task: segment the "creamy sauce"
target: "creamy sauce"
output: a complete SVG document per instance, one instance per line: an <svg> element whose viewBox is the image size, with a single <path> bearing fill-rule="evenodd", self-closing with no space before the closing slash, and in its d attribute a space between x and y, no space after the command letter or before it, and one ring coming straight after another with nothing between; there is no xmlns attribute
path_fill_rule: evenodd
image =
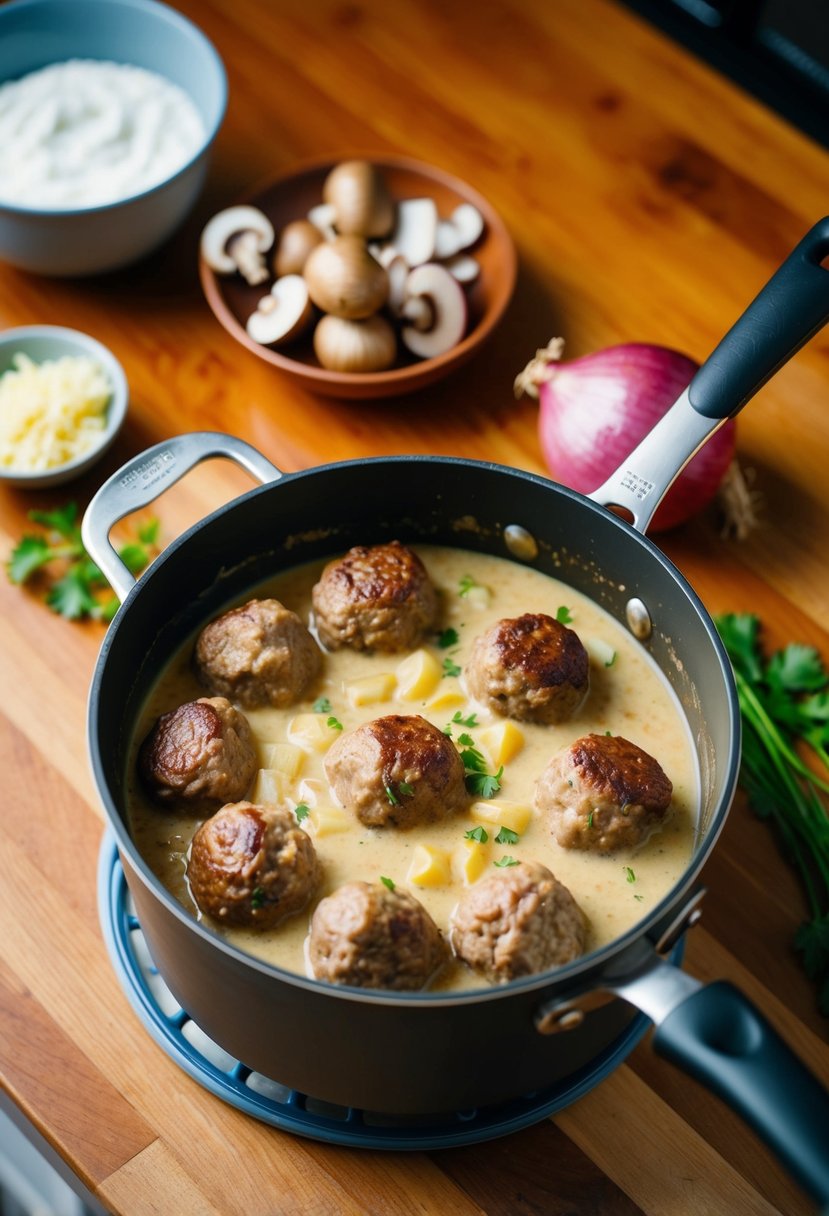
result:
<svg viewBox="0 0 829 1216"><path fill-rule="evenodd" d="M72 60L56 63L0 86L0 146L3 150L3 171L0 177L0 201L40 209L59 209L102 205L132 196L160 183L184 166L200 150L206 130L192 99L179 87L156 73L132 65L93 60Z"/></svg>
<svg viewBox="0 0 829 1216"><path fill-rule="evenodd" d="M639 643L593 601L557 580L503 559L446 548L416 546L443 602L440 629L455 628L459 642L442 650L434 634L423 645L442 668L445 659L463 669L475 638L498 619L536 611L555 616L561 606L570 610L571 624L590 652L591 691L580 713L562 726L515 723L524 741L520 751L505 764L501 787L491 802L531 808L535 784L554 752L588 732L621 734L656 757L673 783L672 806L666 824L637 851L603 855L559 848L542 816L533 811L517 843L497 844L499 822L485 824L484 873L505 856L542 861L572 892L589 920L588 951L612 941L643 917L677 882L690 861L695 837L699 785L696 761L687 724L665 679ZM480 825L473 797L468 811L441 823L406 831L367 828L347 811L338 810L323 769L324 748L339 732L327 720L333 716L347 729L389 713L420 714L442 728L456 715L476 715L476 726L452 725L453 739L467 732L480 749L486 728L505 722L466 695L463 674L439 677L434 690L413 700L400 699L399 687L381 702L355 707L348 692L355 680L378 674L394 675L407 656L340 651L325 656L322 674L301 702L287 709L245 710L259 745L261 762L268 763L271 745L286 743L297 715L313 713L314 701L327 697L332 711L315 715L324 731L319 750L304 746L298 776L282 780L280 794L289 807L306 804L312 812L302 823L313 837L323 868L323 882L314 902L347 881L388 879L414 893L444 932L464 887L462 860L469 852L464 833ZM200 920L185 878L187 848L200 819L159 810L147 800L135 778L135 751L159 714L205 694L191 671L192 640L161 678L146 704L133 749L128 794L132 830L138 849L165 886ZM243 950L295 972L307 973L304 947L312 906L268 932L227 929L205 921ZM280 574L255 593L275 597L309 621L311 589L325 563L315 563ZM448 864L450 882L421 886L409 874L418 845L426 845ZM437 987L481 987L483 980L455 962L435 981ZM488 592L459 596L459 582L467 575ZM326 817L344 821L344 830L325 833Z"/></svg>

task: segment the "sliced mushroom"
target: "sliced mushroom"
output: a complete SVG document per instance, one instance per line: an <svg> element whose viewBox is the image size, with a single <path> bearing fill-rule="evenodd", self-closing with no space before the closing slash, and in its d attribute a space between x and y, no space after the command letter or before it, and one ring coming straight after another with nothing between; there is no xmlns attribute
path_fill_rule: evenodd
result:
<svg viewBox="0 0 829 1216"><path fill-rule="evenodd" d="M404 199L398 204L396 226L389 242L396 252L405 258L410 266L415 267L427 262L433 257L438 223L437 207L433 199L429 198Z"/></svg>
<svg viewBox="0 0 829 1216"><path fill-rule="evenodd" d="M439 221L437 229L434 256L442 260L448 259L473 245L482 235L484 228L483 215L471 204L465 203L456 207L449 219Z"/></svg>
<svg viewBox="0 0 829 1216"><path fill-rule="evenodd" d="M313 319L313 309L305 280L301 275L284 275L273 284L270 294L260 299L256 310L247 320L246 329L249 336L255 341L263 345L271 346L290 341L301 335Z"/></svg>
<svg viewBox="0 0 829 1216"><path fill-rule="evenodd" d="M302 274L306 260L312 250L325 239L321 231L308 220L299 219L288 223L280 233L274 258L274 270L277 277L292 274Z"/></svg>
<svg viewBox="0 0 829 1216"><path fill-rule="evenodd" d="M465 284L473 282L477 279L480 273L480 263L473 257L466 254L459 254L448 259L444 264L446 268L458 282Z"/></svg>
<svg viewBox="0 0 829 1216"><path fill-rule="evenodd" d="M339 235L332 241L319 244L310 254L305 265L304 273L311 299L324 312L349 319L360 319L368 317L382 307L388 295L388 276L386 271L369 253L363 240L354 235Z"/></svg>
<svg viewBox="0 0 829 1216"><path fill-rule="evenodd" d="M238 270L249 284L254 285L267 281L269 274L263 255L273 246L275 234L271 221L257 208L246 205L238 205L224 210L213 216L202 232L200 243L201 254L207 264L216 272L222 274L232 274Z"/></svg>
<svg viewBox="0 0 829 1216"><path fill-rule="evenodd" d="M361 320L352 320L332 315L324 316L318 324L314 333L314 348L321 365L330 370L349 373L361 373L381 371L391 367L396 357L396 340L393 328L382 315L376 314Z"/></svg>
<svg viewBox="0 0 829 1216"><path fill-rule="evenodd" d="M387 305L393 316L401 317L406 295L406 285L410 271L410 267L403 256L396 253L386 264L389 285Z"/></svg>
<svg viewBox="0 0 829 1216"><path fill-rule="evenodd" d="M335 209L330 204L322 203L311 208L307 214L307 218L322 234L326 240L332 240L338 235L335 226Z"/></svg>
<svg viewBox="0 0 829 1216"><path fill-rule="evenodd" d="M339 233L367 238L386 236L393 228L395 213L394 204L381 171L368 161L356 160L341 163L330 172L323 186L323 201L334 208L334 224Z"/></svg>
<svg viewBox="0 0 829 1216"><path fill-rule="evenodd" d="M467 321L467 306L464 291L448 270L436 263L428 263L412 269L406 282L406 296L401 313L410 321L401 330L402 341L411 352L423 358L430 358L443 354L457 344L463 338Z"/></svg>

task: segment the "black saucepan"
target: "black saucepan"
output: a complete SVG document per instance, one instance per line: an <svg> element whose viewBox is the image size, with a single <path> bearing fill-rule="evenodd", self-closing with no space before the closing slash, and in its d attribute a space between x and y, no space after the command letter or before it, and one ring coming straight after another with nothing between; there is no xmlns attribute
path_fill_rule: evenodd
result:
<svg viewBox="0 0 829 1216"><path fill-rule="evenodd" d="M610 480L589 499L534 475L486 463L421 457L353 461L284 476L253 448L227 435L181 435L135 458L102 487L83 520L83 541L124 601L102 647L91 690L88 722L92 765L154 963L180 1003L209 1036L246 1065L321 1100L370 1110L419 1114L486 1106L547 1086L587 1065L620 1036L638 1007L657 1024L654 1046L721 1094L761 1133L815 1198L829 1199L829 1098L745 998L725 982L704 987L665 958L698 911L696 879L719 834L733 797L739 765L739 712L730 665L708 613L682 576L643 533L662 495L686 461L829 317L829 275L819 264L829 250L829 217L804 238L663 419ZM591 596L641 640L674 687L690 723L702 777L699 838L694 857L676 887L642 921L612 944L558 970L473 992L403 994L332 986L279 970L235 949L188 914L155 878L131 841L125 818L125 773L130 739L143 701L156 676L187 635L277 570L361 544L393 538L465 547L529 562ZM135 585L107 539L112 523L151 500L199 461L216 456L233 458L265 483L208 516L173 543ZM627 512L632 526L607 506Z"/></svg>

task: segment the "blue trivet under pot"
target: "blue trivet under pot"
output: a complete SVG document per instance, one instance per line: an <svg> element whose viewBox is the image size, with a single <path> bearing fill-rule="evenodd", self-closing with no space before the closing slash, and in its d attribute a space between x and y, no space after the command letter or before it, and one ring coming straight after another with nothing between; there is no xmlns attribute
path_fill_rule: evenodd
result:
<svg viewBox="0 0 829 1216"><path fill-rule="evenodd" d="M152 1037L183 1070L209 1091L236 1108L282 1130L327 1143L373 1149L424 1151L472 1144L503 1136L538 1122L576 1101L600 1082L629 1055L648 1029L649 1021L641 1014L634 1018L622 1034L588 1065L550 1086L505 1103L457 1113L399 1117L326 1103L287 1087L246 1067L209 1038L180 1006L155 967L136 916L114 839L108 833L102 842L98 869L98 904L103 933L113 966L130 1002ZM679 962L680 946L671 961Z"/></svg>

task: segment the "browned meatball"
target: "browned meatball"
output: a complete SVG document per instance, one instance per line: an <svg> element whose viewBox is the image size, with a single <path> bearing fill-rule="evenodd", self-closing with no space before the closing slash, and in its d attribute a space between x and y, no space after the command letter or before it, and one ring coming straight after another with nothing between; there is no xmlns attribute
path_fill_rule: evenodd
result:
<svg viewBox="0 0 829 1216"><path fill-rule="evenodd" d="M409 893L398 888L391 890L380 884L353 882L341 887L319 903L312 918L309 941L309 957L314 975L319 979L361 987L411 990L422 989L447 958L447 950L440 932L426 909Z"/></svg>
<svg viewBox="0 0 829 1216"><path fill-rule="evenodd" d="M465 891L454 913L450 936L452 947L459 958L494 982L505 982L521 976L530 975L570 962L583 952L586 938L586 923L583 913L568 889L543 865L537 862L524 862L492 872Z"/></svg>
<svg viewBox="0 0 829 1216"><path fill-rule="evenodd" d="M639 747L620 736L589 734L575 741L554 756L538 781L534 802L540 811L549 812L552 829L558 844L565 848L591 850L604 853L636 847L645 841L650 833L663 822L671 802L672 784L656 759Z"/></svg>
<svg viewBox="0 0 829 1216"><path fill-rule="evenodd" d="M320 670L321 654L314 640L298 616L275 599L253 600L222 615L203 629L196 643L194 662L201 681L214 693L227 696L248 708L264 706L286 706L297 700Z"/></svg>
<svg viewBox="0 0 829 1216"><path fill-rule="evenodd" d="M307 903L318 882L319 866L313 843L288 809L238 802L224 807L201 825L193 837L187 868L190 890L201 911L224 923L259 928L269 928Z"/></svg>
<svg viewBox="0 0 829 1216"><path fill-rule="evenodd" d="M368 826L392 825L402 828L441 820L462 808L467 802L464 767L456 748L441 730L420 716L389 715L366 723L340 736L329 749L325 759L325 771L334 792L343 805L354 810L360 820Z"/></svg>
<svg viewBox="0 0 829 1216"><path fill-rule="evenodd" d="M362 546L354 547L343 557L326 565L312 593L315 622L320 639L327 648L334 649L346 646L354 649L396 652L412 648L435 623L438 609L437 596L424 566L417 554L397 540L369 548Z"/></svg>
<svg viewBox="0 0 829 1216"><path fill-rule="evenodd" d="M256 747L250 726L245 716L222 696L188 702L161 716L141 746L138 759L139 772L152 797L163 806L209 813L224 804L243 798L252 781L258 766Z"/></svg>
<svg viewBox="0 0 829 1216"><path fill-rule="evenodd" d="M576 633L550 616L534 613L526 613L516 618L500 620L484 634L476 639L465 671L468 689L475 698L500 715L526 721L554 724L567 720L579 709L589 691L589 661L587 653Z"/></svg>

